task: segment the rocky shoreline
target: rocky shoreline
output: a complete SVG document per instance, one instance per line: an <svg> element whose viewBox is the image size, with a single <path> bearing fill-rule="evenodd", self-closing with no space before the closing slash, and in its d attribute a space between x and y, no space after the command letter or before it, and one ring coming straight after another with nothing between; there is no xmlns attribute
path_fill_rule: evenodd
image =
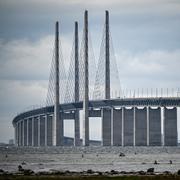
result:
<svg viewBox="0 0 180 180"><path fill-rule="evenodd" d="M29 169L24 169L20 164L18 167L18 171L16 172L11 172L5 171L1 169L0 170L0 176L9 175L14 175L23 176L21 175L29 176L52 175L69 176L106 176L117 176L132 175L130 176L139 175L145 176L160 175L175 175L180 177L180 170L176 171L178 172L173 173L169 171L160 172L156 172L155 173L154 168L151 168L147 169L147 171L126 171L116 171L114 170L102 172L98 171L94 171L90 169L86 171L77 172L73 171L65 170L67 171L62 171L54 170L48 171L34 172L33 170Z"/></svg>

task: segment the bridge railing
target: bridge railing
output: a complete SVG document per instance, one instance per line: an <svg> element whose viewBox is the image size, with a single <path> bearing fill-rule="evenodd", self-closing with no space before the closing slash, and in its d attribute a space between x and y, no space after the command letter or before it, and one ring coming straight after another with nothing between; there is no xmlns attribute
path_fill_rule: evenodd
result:
<svg viewBox="0 0 180 180"><path fill-rule="evenodd" d="M139 97L146 98L151 98L166 97L164 98L171 97L180 97L180 88L149 88L144 88L140 89L125 89L117 91L111 91L111 99L120 98L141 98ZM102 99L103 97L103 92L102 94Z"/></svg>
<svg viewBox="0 0 180 180"><path fill-rule="evenodd" d="M143 88L141 89L125 89L117 91L111 91L111 99L117 99L119 98L123 99L130 98L161 98L159 97L168 98L176 98L180 97L180 88L159 88L151 89L153 88L147 89L149 88L143 89ZM46 107L46 104L35 104L37 105L33 105L29 106L21 111L22 112L18 112L17 115L21 114L25 112L30 111L41 108ZM103 100L104 98L104 92L102 92L98 99L93 99L93 93L89 93L90 100Z"/></svg>

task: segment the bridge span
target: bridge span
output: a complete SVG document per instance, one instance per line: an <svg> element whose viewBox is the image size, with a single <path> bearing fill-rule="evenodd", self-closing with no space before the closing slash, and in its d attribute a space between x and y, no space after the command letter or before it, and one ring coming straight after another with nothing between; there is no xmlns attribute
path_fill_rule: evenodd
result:
<svg viewBox="0 0 180 180"><path fill-rule="evenodd" d="M102 117L102 145L107 146L163 146L161 145L170 146L177 146L177 107L180 107L180 98L126 98L124 99L101 100L89 101L89 117ZM54 114L54 106L49 106L25 112L20 114L13 119L13 123L15 130L16 143L20 146L52 146L52 125ZM62 121L70 119L76 121L76 113L83 109L83 102L78 102L76 103L59 104L59 113ZM163 120L163 132L164 136L163 138L161 132L162 124ZM59 127L58 131L64 132L64 129ZM76 127L76 131L78 130L80 135L80 127ZM81 141L79 139L73 141Z"/></svg>

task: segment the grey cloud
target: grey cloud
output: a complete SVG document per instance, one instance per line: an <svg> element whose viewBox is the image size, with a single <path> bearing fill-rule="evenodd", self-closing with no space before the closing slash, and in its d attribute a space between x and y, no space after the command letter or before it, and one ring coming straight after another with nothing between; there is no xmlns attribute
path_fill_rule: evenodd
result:
<svg viewBox="0 0 180 180"><path fill-rule="evenodd" d="M123 86L132 88L136 88L140 87L141 88L145 87L152 88L163 88L167 87L172 88L176 88L179 86L180 82L179 68L180 64L180 50L170 51L151 50L153 51L142 52L142 53L133 54L129 52L122 52L116 56L118 61L120 76Z"/></svg>
<svg viewBox="0 0 180 180"><path fill-rule="evenodd" d="M54 21L60 20L62 24L62 28L61 29L63 33L72 33L73 29L73 24L75 20L79 21L82 28L83 18L83 12L88 6L89 12L90 23L92 23L92 26L99 25L103 24L104 15L104 11L107 7L112 15L111 17L112 27L116 27L120 33L124 25L127 32L129 28L130 30L143 25L147 26L149 22L155 21L164 25L168 24L168 26L176 28L169 24L173 18L179 19L180 5L177 1L121 1L78 1L20 1L16 0L14 1L2 1L1 4L0 19L2 26L1 31L1 35L7 38L10 37L23 37L38 38L36 37L53 33ZM154 29L149 27L145 29L144 28L144 32L149 31Z"/></svg>
<svg viewBox="0 0 180 180"><path fill-rule="evenodd" d="M53 55L54 37L52 36L47 36L35 42L32 42L28 40L14 40L6 42L0 41L0 60L1 58L0 65L0 79L11 79L28 80L26 79L33 80L38 80L36 79L43 80L47 80L49 76L51 62ZM66 38L66 41L63 40L63 45L65 53L65 57L69 60L69 54L68 56L69 51L69 47L68 45L70 44ZM70 62L66 60L66 63Z"/></svg>
<svg viewBox="0 0 180 180"><path fill-rule="evenodd" d="M44 102L46 98L47 88L47 81L39 81L41 80L35 81L27 81L7 80L0 80L0 85L1 83L0 90L0 142L8 142L8 140L14 136L14 132L13 128L12 123L13 118L19 113L32 109L33 107L32 105L45 103Z"/></svg>

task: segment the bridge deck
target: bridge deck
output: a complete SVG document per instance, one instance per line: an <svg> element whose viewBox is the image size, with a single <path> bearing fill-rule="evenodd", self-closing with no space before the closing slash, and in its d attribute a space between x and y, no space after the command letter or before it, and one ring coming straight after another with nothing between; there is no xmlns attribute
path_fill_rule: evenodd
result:
<svg viewBox="0 0 180 180"><path fill-rule="evenodd" d="M107 100L95 100L89 101L89 108L92 109L96 108L113 107L120 107L143 106L151 106L170 107L180 107L180 99L179 97L173 98L166 98L160 97L162 98L122 98ZM44 107L37 109L32 110L25 112L22 113L16 116L13 120L13 124L17 122L18 120L23 119L27 117L35 116L41 114L45 114L54 112L54 107L52 106L47 106L49 107ZM60 104L60 110L65 112L66 111L72 111L78 109L82 109L83 107L83 103L81 102L76 102L78 103L74 103Z"/></svg>

